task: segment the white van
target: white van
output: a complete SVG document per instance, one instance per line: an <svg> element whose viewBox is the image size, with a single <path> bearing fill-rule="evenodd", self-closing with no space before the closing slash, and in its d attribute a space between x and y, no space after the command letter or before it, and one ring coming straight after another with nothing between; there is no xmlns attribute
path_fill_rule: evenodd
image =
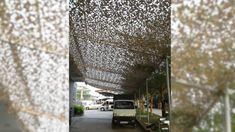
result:
<svg viewBox="0 0 235 132"><path fill-rule="evenodd" d="M136 125L136 109L134 100L134 96L130 95L114 95L114 100L113 113L112 124L112 128L119 124L128 124L133 126L134 128Z"/></svg>
<svg viewBox="0 0 235 132"><path fill-rule="evenodd" d="M100 107L99 106L100 111L108 111L113 110L113 100L112 99L108 99L110 100L106 100L105 103L104 101Z"/></svg>

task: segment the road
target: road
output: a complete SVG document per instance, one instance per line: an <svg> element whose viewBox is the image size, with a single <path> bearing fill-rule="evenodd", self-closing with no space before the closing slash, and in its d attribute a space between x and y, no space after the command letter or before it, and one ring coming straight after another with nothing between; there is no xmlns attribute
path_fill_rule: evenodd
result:
<svg viewBox="0 0 235 132"><path fill-rule="evenodd" d="M83 116L79 117L73 117L72 122L72 124L70 128L70 132L143 132L138 124L136 128L132 128L131 126L126 125L120 126L114 129L111 128L112 112L113 111L104 111L104 112L97 110L86 110Z"/></svg>

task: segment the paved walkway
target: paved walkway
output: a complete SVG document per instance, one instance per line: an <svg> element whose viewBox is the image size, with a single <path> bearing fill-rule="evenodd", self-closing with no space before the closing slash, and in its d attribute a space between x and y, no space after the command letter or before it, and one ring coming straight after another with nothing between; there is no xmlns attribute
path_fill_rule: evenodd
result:
<svg viewBox="0 0 235 132"><path fill-rule="evenodd" d="M162 116L162 110L160 109L153 109L153 113L157 115ZM147 111L147 108L144 109ZM150 109L149 110L150 112Z"/></svg>
<svg viewBox="0 0 235 132"><path fill-rule="evenodd" d="M72 122L72 124L70 128L70 132L142 132L142 130L138 124L136 128L132 128L131 126L124 125L126 126L120 126L114 129L112 129L111 124L112 116L113 112L111 111L106 111L102 112L98 110L86 110L84 114L84 116L78 117L73 117Z"/></svg>
<svg viewBox="0 0 235 132"><path fill-rule="evenodd" d="M153 113L158 115L161 116L162 116L162 110L160 109L153 109Z"/></svg>

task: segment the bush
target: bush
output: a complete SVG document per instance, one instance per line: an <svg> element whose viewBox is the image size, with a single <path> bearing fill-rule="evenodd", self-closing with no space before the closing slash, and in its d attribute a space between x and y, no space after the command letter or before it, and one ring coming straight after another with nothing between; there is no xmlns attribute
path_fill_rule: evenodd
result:
<svg viewBox="0 0 235 132"><path fill-rule="evenodd" d="M82 115L84 112L84 107L83 106L79 106L75 105L74 108L74 114L77 115Z"/></svg>

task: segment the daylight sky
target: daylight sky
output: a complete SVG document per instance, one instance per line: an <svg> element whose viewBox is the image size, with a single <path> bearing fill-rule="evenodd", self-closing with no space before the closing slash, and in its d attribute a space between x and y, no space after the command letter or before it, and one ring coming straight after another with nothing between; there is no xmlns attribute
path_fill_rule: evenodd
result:
<svg viewBox="0 0 235 132"><path fill-rule="evenodd" d="M99 89L94 87L84 83L85 82L77 82L77 87L79 90L79 87L84 87L89 89L90 90L90 94L93 96L95 96L99 98L104 97L104 96L94 91L99 90L101 89Z"/></svg>

